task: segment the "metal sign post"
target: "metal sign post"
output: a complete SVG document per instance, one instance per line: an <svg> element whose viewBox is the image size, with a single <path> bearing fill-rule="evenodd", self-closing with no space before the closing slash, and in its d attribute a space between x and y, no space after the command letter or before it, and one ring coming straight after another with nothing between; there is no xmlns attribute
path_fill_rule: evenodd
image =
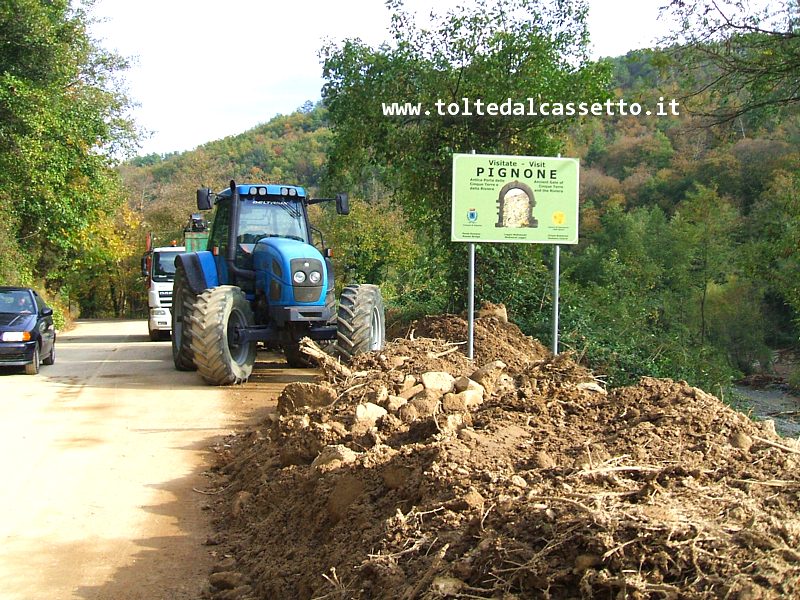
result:
<svg viewBox="0 0 800 600"><path fill-rule="evenodd" d="M474 358L474 291L475 269L475 243L469 243L469 263L468 286L468 349L467 356L470 360Z"/></svg>
<svg viewBox="0 0 800 600"><path fill-rule="evenodd" d="M475 244L479 242L523 243L554 244L553 353L558 354L560 244L578 244L578 217L579 161L573 158L500 155L476 155L474 151L470 154L453 154L451 241L469 243L468 322L468 356L473 359L474 347L474 306Z"/></svg>
<svg viewBox="0 0 800 600"><path fill-rule="evenodd" d="M559 305L560 283L560 245L554 245L554 284L553 307L553 343L552 350L554 355L558 355L559 341Z"/></svg>

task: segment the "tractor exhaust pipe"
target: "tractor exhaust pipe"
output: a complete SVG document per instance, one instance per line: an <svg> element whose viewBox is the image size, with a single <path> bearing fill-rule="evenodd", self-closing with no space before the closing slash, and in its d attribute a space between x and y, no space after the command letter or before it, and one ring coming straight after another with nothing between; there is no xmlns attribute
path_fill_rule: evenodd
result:
<svg viewBox="0 0 800 600"><path fill-rule="evenodd" d="M238 233L241 208L240 203L240 199L235 181L230 180L231 198L230 221L228 231L227 249L226 250L225 261L231 274L234 275L234 284L237 277L250 280L255 280L255 271L240 268L235 263L236 251L238 243Z"/></svg>

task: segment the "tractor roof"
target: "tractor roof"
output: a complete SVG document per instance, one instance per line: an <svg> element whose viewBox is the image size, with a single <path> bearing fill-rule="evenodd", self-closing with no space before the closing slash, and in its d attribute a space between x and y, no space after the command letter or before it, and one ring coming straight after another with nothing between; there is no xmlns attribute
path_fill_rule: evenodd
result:
<svg viewBox="0 0 800 600"><path fill-rule="evenodd" d="M279 184L251 183L236 184L237 190L240 196L261 196L284 197L291 199L306 199L306 192L304 188L299 186ZM224 189L217 194L217 198L228 198L231 194L230 187Z"/></svg>

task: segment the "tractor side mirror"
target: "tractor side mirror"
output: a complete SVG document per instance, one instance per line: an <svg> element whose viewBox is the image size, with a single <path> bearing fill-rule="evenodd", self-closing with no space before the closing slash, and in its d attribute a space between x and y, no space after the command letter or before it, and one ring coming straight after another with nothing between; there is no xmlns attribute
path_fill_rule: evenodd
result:
<svg viewBox="0 0 800 600"><path fill-rule="evenodd" d="M336 206L336 210L337 214L342 215L349 215L349 202L348 195L343 193L338 193L335 198Z"/></svg>
<svg viewBox="0 0 800 600"><path fill-rule="evenodd" d="M142 277L148 278L147 265L147 261L145 256L144 255L141 259L141 271Z"/></svg>
<svg viewBox="0 0 800 600"><path fill-rule="evenodd" d="M212 191L208 188L201 188L197 190L197 208L202 211L206 210L210 210L212 207Z"/></svg>

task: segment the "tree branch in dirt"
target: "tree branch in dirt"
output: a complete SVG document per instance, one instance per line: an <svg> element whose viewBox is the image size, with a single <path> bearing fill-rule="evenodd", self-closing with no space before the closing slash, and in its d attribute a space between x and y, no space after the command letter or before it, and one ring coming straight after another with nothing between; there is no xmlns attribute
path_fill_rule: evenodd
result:
<svg viewBox="0 0 800 600"><path fill-rule="evenodd" d="M352 372L338 360L323 351L314 341L305 336L300 343L300 351L314 359L320 367L334 372L346 378L351 378Z"/></svg>

